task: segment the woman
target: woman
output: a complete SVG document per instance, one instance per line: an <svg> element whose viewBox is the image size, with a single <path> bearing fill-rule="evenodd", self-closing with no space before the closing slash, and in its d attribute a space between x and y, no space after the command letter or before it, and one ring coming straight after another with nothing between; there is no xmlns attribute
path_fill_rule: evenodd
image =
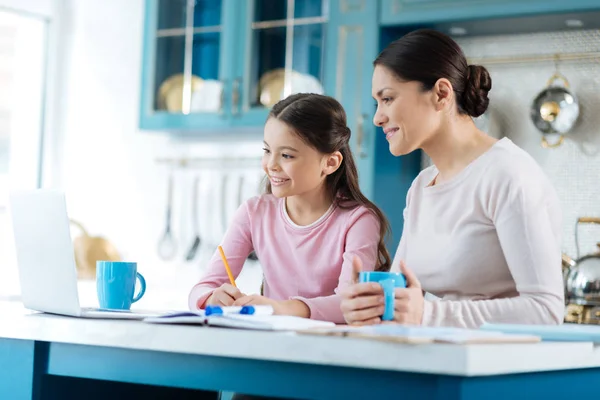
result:
<svg viewBox="0 0 600 400"><path fill-rule="evenodd" d="M383 128L391 154L401 156L421 148L432 160L434 165L422 171L413 182L408 192L404 217L404 231L392 265L392 271L401 271L407 276L408 288L395 290L395 321L399 323L474 328L486 323L561 324L564 311L563 286L561 271L561 212L557 196L551 184L534 159L506 138L497 141L475 127L472 118L484 114L489 102L488 93L492 86L489 72L482 66L468 65L462 50L450 37L432 30L419 30L408 34L385 48L375 61L371 91L378 104L373 124ZM352 285L344 291L341 306L346 322L355 325L380 323L382 295L380 285L364 283ZM361 268L361 260L354 260L355 273ZM424 299L424 291L435 295L433 300Z"/></svg>

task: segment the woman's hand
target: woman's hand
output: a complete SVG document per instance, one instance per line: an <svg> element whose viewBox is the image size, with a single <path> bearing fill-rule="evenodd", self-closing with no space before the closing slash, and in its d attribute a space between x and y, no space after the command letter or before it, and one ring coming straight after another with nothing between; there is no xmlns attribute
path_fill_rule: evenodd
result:
<svg viewBox="0 0 600 400"><path fill-rule="evenodd" d="M411 270L405 265L404 261L400 261L400 265L401 271L405 277L407 282L407 288L396 288L395 291L394 314L394 322L403 324L414 325L421 325L423 317L424 303L424 297L420 282L419 281Z"/></svg>
<svg viewBox="0 0 600 400"><path fill-rule="evenodd" d="M236 300L244 297L245 295L239 291L240 290L230 284L226 283L214 290L212 294L206 302L206 305L228 306L232 306Z"/></svg>
<svg viewBox="0 0 600 400"><path fill-rule="evenodd" d="M341 292L341 308L345 321L351 325L366 325L377 324L381 322L381 316L383 315L385 303L383 290L380 284L376 283L356 283L358 280L358 276L362 269L362 262L359 257L354 257L353 262L353 279L354 283Z"/></svg>

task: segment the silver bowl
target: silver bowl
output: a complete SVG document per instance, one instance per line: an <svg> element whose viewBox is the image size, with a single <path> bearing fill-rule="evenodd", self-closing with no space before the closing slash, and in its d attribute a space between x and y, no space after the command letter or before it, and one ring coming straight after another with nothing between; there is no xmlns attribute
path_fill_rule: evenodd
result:
<svg viewBox="0 0 600 400"><path fill-rule="evenodd" d="M537 128L544 134L549 134L556 133L565 134L571 130L579 115L579 102L576 96L567 89L560 87L550 87L541 92L534 100L530 111L532 120Z"/></svg>

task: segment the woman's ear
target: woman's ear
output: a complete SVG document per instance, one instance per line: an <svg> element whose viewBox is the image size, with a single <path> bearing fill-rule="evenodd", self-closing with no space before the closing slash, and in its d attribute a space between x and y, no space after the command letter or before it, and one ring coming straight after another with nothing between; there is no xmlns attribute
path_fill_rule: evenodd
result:
<svg viewBox="0 0 600 400"><path fill-rule="evenodd" d="M340 151L336 151L326 156L325 155L323 173L325 175L329 175L335 172L340 166L343 160L343 156Z"/></svg>
<svg viewBox="0 0 600 400"><path fill-rule="evenodd" d="M448 79L444 78L439 78L432 89L433 97L433 102L437 112L445 108L452 103L454 96L454 91L452 85Z"/></svg>

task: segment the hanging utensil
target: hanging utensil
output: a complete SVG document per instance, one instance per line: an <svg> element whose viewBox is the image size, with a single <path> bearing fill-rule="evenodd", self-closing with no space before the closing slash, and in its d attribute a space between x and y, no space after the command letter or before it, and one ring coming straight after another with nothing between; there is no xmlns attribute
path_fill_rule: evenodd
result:
<svg viewBox="0 0 600 400"><path fill-rule="evenodd" d="M245 179L243 174L240 174L239 176L237 192L237 208L238 208L243 204L244 200L244 189ZM247 259L256 261L258 259L254 251L253 251L248 255Z"/></svg>
<svg viewBox="0 0 600 400"><path fill-rule="evenodd" d="M569 83L565 76L556 71L548 81L545 89L538 94L531 105L530 115L533 122L537 129L543 134L542 139L542 147L547 148L558 147L563 143L565 135L573 128L579 116L579 102L577 96L569 90ZM554 143L548 143L547 136L559 134L558 140ZM555 85L555 81L561 81L563 86Z"/></svg>
<svg viewBox="0 0 600 400"><path fill-rule="evenodd" d="M166 215L166 224L164 233L158 244L157 251L160 258L166 261L174 258L176 253L176 243L171 231L172 206L173 196L173 176L171 172L168 181L167 206Z"/></svg>
<svg viewBox="0 0 600 400"><path fill-rule="evenodd" d="M223 173L221 180L221 191L220 195L221 213L220 217L221 217L222 234L224 236L228 228L228 223L229 223L228 219L227 204L227 194L228 174Z"/></svg>
<svg viewBox="0 0 600 400"><path fill-rule="evenodd" d="M238 208L243 204L244 200L244 174L240 173L238 178L237 199L237 203L236 208Z"/></svg>
<svg viewBox="0 0 600 400"><path fill-rule="evenodd" d="M186 258L187 261L192 261L195 257L198 249L200 245L201 241L199 230L198 211L198 200L199 180L199 176L196 176L194 180L193 190L192 197L192 219L194 234L194 239L192 244L187 253Z"/></svg>

